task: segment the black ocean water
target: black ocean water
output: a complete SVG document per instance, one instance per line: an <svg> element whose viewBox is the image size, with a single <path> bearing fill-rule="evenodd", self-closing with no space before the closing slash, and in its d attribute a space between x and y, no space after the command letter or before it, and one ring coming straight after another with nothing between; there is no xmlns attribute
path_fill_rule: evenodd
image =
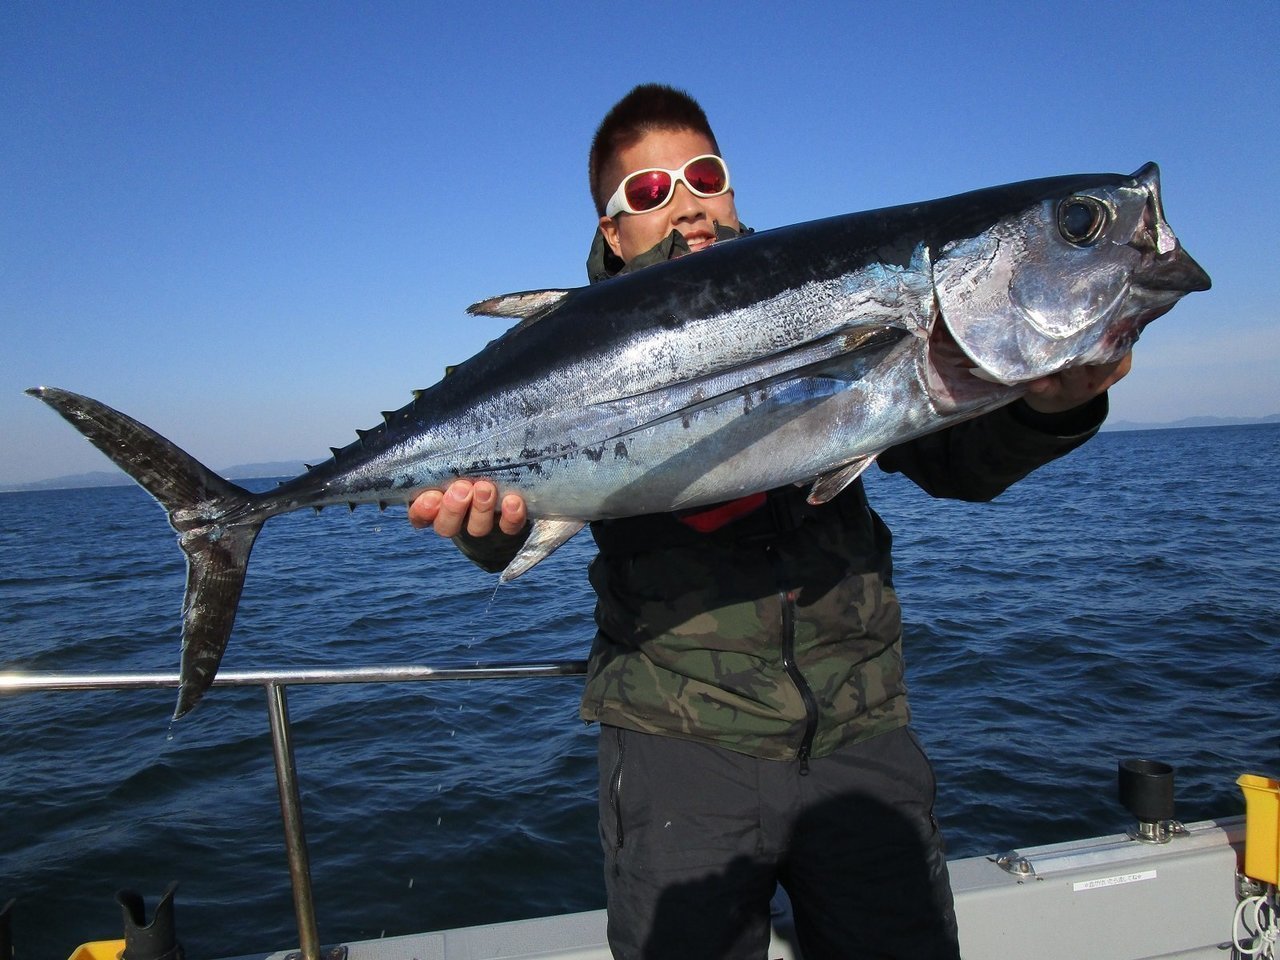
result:
<svg viewBox="0 0 1280 960"><path fill-rule="evenodd" d="M1190 821L1243 812L1235 777L1244 770L1280 774L1280 425L1106 433L985 505L933 501L902 479L871 471L868 494L895 531L896 584L903 600L915 727L934 759L940 785L938 811L954 857L1123 830L1128 818L1114 800L1116 759L1152 756L1178 768L1178 817ZM289 696L322 941L330 942L600 907L602 896L594 808L594 730L577 720L578 678L291 688ZM176 879L178 929L190 957L225 956L297 946L262 689L218 688L192 715L170 726L173 690L23 694L0 698L0 904L13 897L17 958L65 958L79 942L120 936L116 889L133 887L151 903ZM594 628L586 568L593 548L584 534L518 582L500 587L433 536L410 530L401 509L294 513L271 521L258 543L225 669L414 664L440 666L585 657ZM126 487L0 496L0 670L175 672L184 565L161 511L141 490Z"/></svg>

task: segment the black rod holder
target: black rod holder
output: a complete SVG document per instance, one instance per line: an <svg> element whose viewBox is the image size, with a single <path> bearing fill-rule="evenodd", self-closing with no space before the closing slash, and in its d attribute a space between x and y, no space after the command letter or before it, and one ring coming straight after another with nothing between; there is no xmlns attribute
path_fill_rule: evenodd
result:
<svg viewBox="0 0 1280 960"><path fill-rule="evenodd" d="M1162 762L1146 759L1124 759L1118 763L1118 799L1125 808L1139 820L1135 838L1147 842L1167 842L1173 833L1168 826L1174 821L1175 812L1174 793L1174 767Z"/></svg>
<svg viewBox="0 0 1280 960"><path fill-rule="evenodd" d="M123 889L117 892L116 899L122 909L125 947L120 960L184 960L184 951L176 936L173 897L178 884L172 882L155 906L151 922L146 922L144 902L142 896L133 890Z"/></svg>

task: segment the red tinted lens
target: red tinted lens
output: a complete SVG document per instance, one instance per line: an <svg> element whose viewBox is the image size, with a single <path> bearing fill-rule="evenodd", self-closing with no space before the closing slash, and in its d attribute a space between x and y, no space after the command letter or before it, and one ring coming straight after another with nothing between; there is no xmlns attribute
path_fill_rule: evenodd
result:
<svg viewBox="0 0 1280 960"><path fill-rule="evenodd" d="M697 193L708 195L719 194L725 190L727 175L723 163L716 157L702 157L687 165L684 171L684 177L691 189Z"/></svg>
<svg viewBox="0 0 1280 960"><path fill-rule="evenodd" d="M672 188L672 178L664 171L645 171L628 178L624 192L627 200L634 212L644 212L656 208L665 202Z"/></svg>

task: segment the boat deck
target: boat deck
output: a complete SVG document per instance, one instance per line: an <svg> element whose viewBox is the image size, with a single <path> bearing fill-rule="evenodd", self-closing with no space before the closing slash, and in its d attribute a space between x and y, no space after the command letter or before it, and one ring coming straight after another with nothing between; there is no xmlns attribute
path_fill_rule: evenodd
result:
<svg viewBox="0 0 1280 960"><path fill-rule="evenodd" d="M950 861L964 960L1003 960L1024 954L1042 960L1153 960L1157 958L1227 960L1237 896L1236 870L1244 835L1243 818L1187 824L1184 833L1163 844L1142 843L1122 834L1012 851L1010 870L986 855ZM612 960L606 941L606 913L602 910L345 944L350 960ZM785 900L779 898L769 960L800 960ZM235 960L286 960L297 951L282 951Z"/></svg>

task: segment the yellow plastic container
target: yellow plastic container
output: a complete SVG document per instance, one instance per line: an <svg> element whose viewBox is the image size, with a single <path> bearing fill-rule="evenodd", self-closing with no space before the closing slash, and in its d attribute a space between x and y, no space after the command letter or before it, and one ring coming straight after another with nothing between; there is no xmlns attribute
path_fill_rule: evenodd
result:
<svg viewBox="0 0 1280 960"><path fill-rule="evenodd" d="M72 954L68 960L118 960L125 948L125 939L108 941L99 941L82 944Z"/></svg>
<svg viewBox="0 0 1280 960"><path fill-rule="evenodd" d="M1280 780L1254 774L1243 774L1236 781L1243 791L1246 804L1246 831L1244 873L1253 879L1274 885L1280 884Z"/></svg>

